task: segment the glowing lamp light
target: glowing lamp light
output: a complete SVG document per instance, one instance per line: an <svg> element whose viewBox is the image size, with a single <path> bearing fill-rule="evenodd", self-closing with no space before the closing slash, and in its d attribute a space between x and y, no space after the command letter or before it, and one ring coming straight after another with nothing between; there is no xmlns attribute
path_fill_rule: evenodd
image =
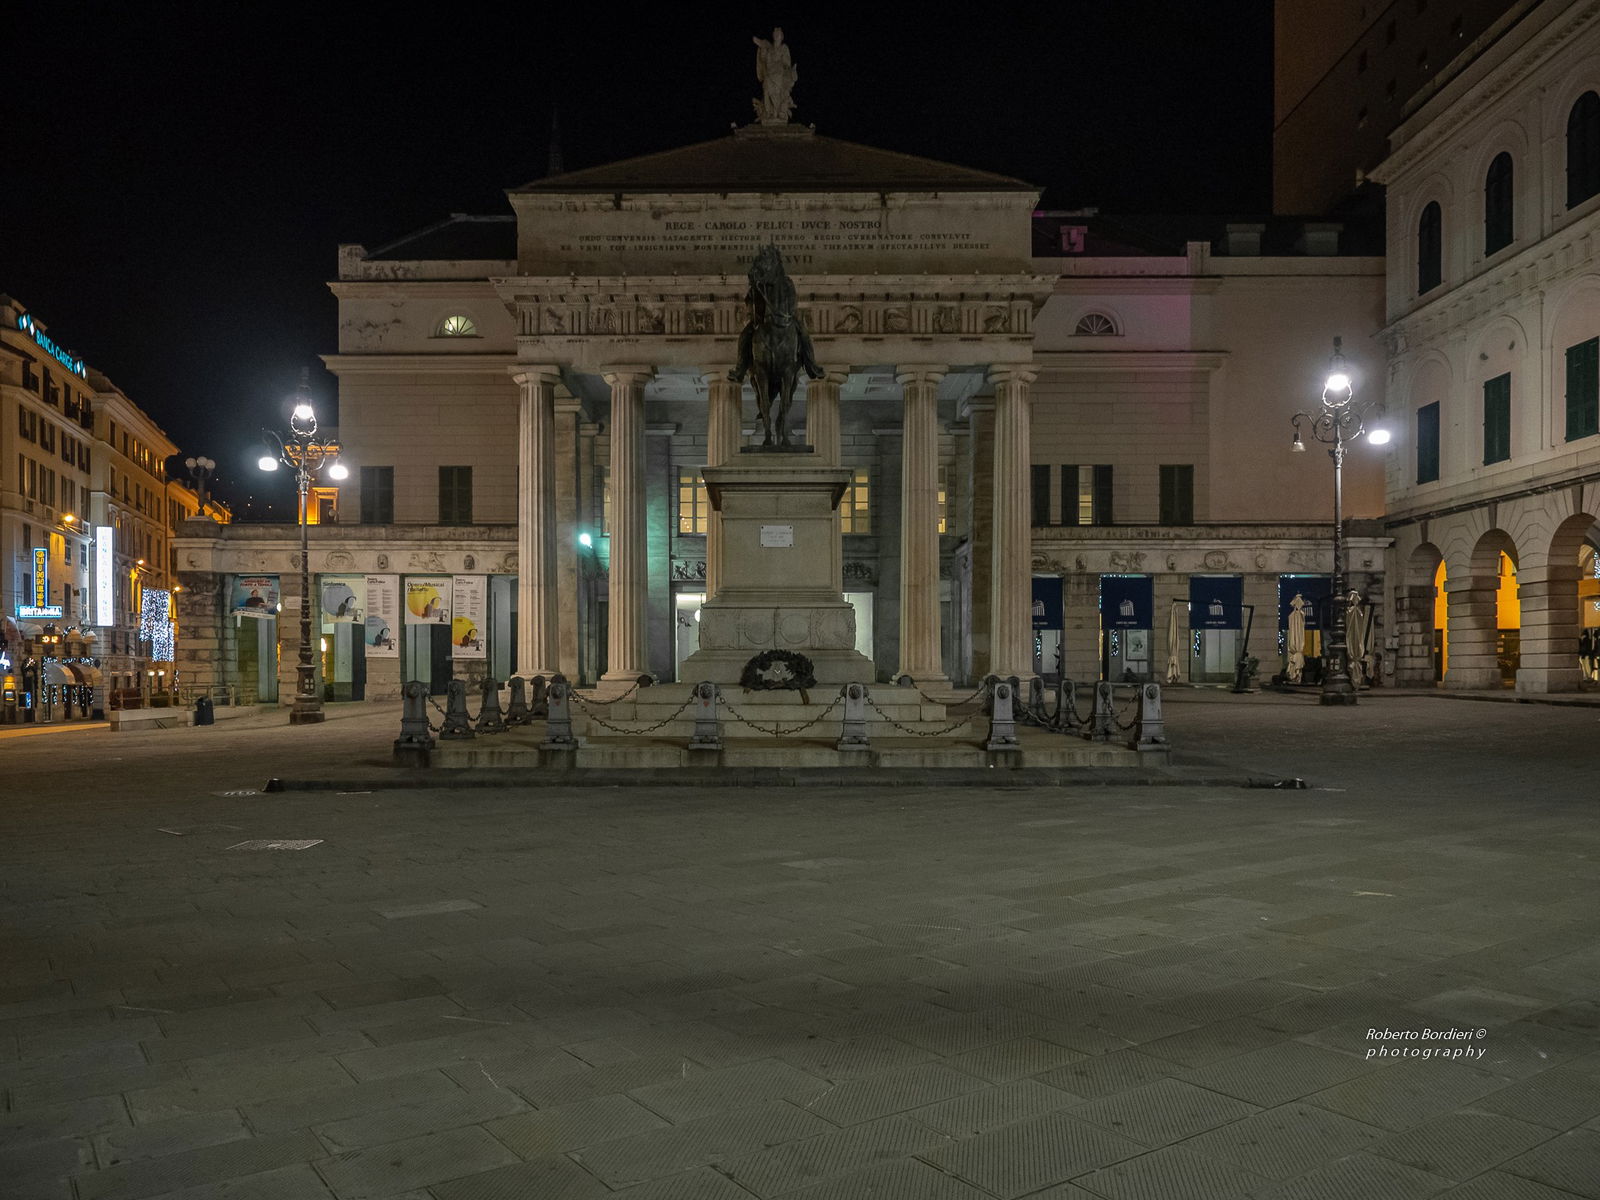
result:
<svg viewBox="0 0 1600 1200"><path fill-rule="evenodd" d="M258 460L258 468L264 471L275 471L279 468L279 463L277 459L269 455L262 455Z"/></svg>
<svg viewBox="0 0 1600 1200"><path fill-rule="evenodd" d="M314 413L311 404L304 401L297 403L293 411L293 418L298 421L311 421L314 417Z"/></svg>
<svg viewBox="0 0 1600 1200"><path fill-rule="evenodd" d="M578 541L586 549L593 547L593 540L591 535L587 531L579 534Z"/></svg>
<svg viewBox="0 0 1600 1200"><path fill-rule="evenodd" d="M1336 372L1329 375L1326 382L1326 391L1333 393L1340 393L1350 390L1350 378L1346 373Z"/></svg>
<svg viewBox="0 0 1600 1200"><path fill-rule="evenodd" d="M348 468L341 463L336 462L329 467L329 475L333 480L342 481L348 478L349 474Z"/></svg>
<svg viewBox="0 0 1600 1200"><path fill-rule="evenodd" d="M1388 429L1382 428L1375 428L1369 433L1368 438L1369 442L1374 445L1385 445L1389 443L1391 439L1391 433Z"/></svg>

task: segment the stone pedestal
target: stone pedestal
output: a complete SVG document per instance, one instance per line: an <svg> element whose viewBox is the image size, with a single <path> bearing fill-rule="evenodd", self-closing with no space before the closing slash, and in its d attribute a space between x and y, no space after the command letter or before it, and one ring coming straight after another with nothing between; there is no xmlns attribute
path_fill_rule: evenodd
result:
<svg viewBox="0 0 1600 1200"><path fill-rule="evenodd" d="M798 652L812 661L819 684L873 680L874 663L855 649L855 613L837 586L842 570L842 547L834 514L851 474L850 469L820 463L816 454L741 454L727 464L703 469L711 506L721 515L721 533L714 565L719 591L700 609L699 650L684 661L683 678L736 684L745 664L759 653L774 649Z"/></svg>

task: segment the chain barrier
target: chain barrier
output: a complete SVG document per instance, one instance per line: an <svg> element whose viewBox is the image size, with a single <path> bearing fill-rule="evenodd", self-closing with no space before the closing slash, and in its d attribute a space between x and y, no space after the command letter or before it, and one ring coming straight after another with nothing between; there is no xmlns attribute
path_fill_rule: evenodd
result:
<svg viewBox="0 0 1600 1200"><path fill-rule="evenodd" d="M615 733L632 736L649 734L669 724L683 714L697 699L692 691L689 698L678 708L662 720L641 729L627 729L610 723L592 712L586 712L587 718L595 724ZM581 707L587 707L586 703L573 692L572 699L576 700Z"/></svg>
<svg viewBox="0 0 1600 1200"><path fill-rule="evenodd" d="M1129 699L1129 703L1121 710L1132 714L1129 720L1123 722L1114 707L1111 714L1113 723L1120 731L1129 732L1134 730L1138 722L1139 697L1137 688Z"/></svg>
<svg viewBox="0 0 1600 1200"><path fill-rule="evenodd" d="M441 718L441 723L437 724L430 719L427 722L430 732L437 733L441 733L443 728L442 721L446 714L445 711L438 703L432 695L425 695L425 699L427 703Z"/></svg>
<svg viewBox="0 0 1600 1200"><path fill-rule="evenodd" d="M610 707L628 698L638 691L641 683L635 682L623 693L609 700L581 697L574 689L570 698L586 709L592 707Z"/></svg>
<svg viewBox="0 0 1600 1200"><path fill-rule="evenodd" d="M953 700L942 700L924 693L910 676L901 675L895 683L896 687L909 687L916 692L923 701L949 709L961 707L985 696L988 688L988 680L981 681L976 690L967 696Z"/></svg>
<svg viewBox="0 0 1600 1200"><path fill-rule="evenodd" d="M883 720L898 730L908 735L920 737L932 737L941 736L969 726L971 718L964 718L947 726L934 730L920 730L906 726L887 714L869 696L865 697L867 705Z"/></svg>
<svg viewBox="0 0 1600 1200"><path fill-rule="evenodd" d="M743 716L732 704L723 699L723 706L735 720L758 732L770 734L775 737L792 736L816 725L842 703L842 696L837 698L819 713L816 717L786 730L780 722L775 722L771 728L766 728L759 723Z"/></svg>

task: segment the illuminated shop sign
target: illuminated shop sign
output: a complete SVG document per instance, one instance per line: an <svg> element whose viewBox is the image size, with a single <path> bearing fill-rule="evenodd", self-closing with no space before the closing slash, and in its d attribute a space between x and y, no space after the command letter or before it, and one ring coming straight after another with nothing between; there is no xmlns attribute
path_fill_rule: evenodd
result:
<svg viewBox="0 0 1600 1200"><path fill-rule="evenodd" d="M110 526L96 526L95 531L95 625L105 627L115 625L114 600L114 528Z"/></svg>
<svg viewBox="0 0 1600 1200"><path fill-rule="evenodd" d="M33 606L47 606L49 601L48 582L48 554L46 548L38 547L33 549Z"/></svg>
<svg viewBox="0 0 1600 1200"><path fill-rule="evenodd" d="M62 618L64 610L61 605L17 605L16 614L19 618L30 619L55 619Z"/></svg>
<svg viewBox="0 0 1600 1200"><path fill-rule="evenodd" d="M18 328L28 333L45 352L49 354L70 371L85 378L87 373L83 361L69 354L61 348L38 327L30 315L22 314L18 319Z"/></svg>

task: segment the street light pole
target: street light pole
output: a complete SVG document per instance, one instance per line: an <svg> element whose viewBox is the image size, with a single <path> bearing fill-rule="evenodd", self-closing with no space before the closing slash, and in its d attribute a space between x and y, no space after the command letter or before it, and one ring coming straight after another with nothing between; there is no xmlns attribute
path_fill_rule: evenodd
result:
<svg viewBox="0 0 1600 1200"><path fill-rule="evenodd" d="M1325 644L1321 705L1356 705L1358 694L1350 676L1347 639L1343 525L1342 472L1347 443L1358 439L1366 432L1362 413L1355 408L1353 387L1341 347L1341 339L1336 336L1327 379L1318 410L1297 412L1292 419L1295 435L1290 449L1303 452L1302 427L1316 440L1327 445L1334 464L1332 626Z"/></svg>
<svg viewBox="0 0 1600 1200"><path fill-rule="evenodd" d="M257 465L263 470L276 470L281 463L296 472L300 553L300 612L296 694L289 716L290 725L321 723L325 718L321 696L316 690L311 638L311 603L307 520L311 476L326 464L331 478L342 481L349 471L338 459L341 449L337 440L320 440L309 391L308 372L303 371L290 422L291 435L265 431L273 453L260 458Z"/></svg>

